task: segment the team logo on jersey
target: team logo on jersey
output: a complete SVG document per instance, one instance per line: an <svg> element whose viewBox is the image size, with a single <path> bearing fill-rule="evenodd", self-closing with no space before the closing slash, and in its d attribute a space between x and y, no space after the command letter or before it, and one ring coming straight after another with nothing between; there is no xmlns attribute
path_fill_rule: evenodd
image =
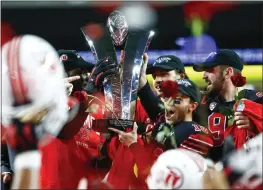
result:
<svg viewBox="0 0 263 190"><path fill-rule="evenodd" d="M179 189L182 185L184 181L183 172L177 168L175 167L167 167L170 171L166 178L165 177L165 182L168 186L168 184L172 186L172 189Z"/></svg>
<svg viewBox="0 0 263 190"><path fill-rule="evenodd" d="M65 54L64 54L60 57L62 61L64 61L68 60L68 56Z"/></svg>
<svg viewBox="0 0 263 190"><path fill-rule="evenodd" d="M244 102L242 101L241 100L236 109L236 111L241 112L244 110L245 106Z"/></svg>
<svg viewBox="0 0 263 190"><path fill-rule="evenodd" d="M206 128L202 126L200 126L201 131L205 133L206 134L208 134L208 132L207 128Z"/></svg>
<svg viewBox="0 0 263 190"><path fill-rule="evenodd" d="M211 102L213 103L210 103L209 107L210 111L213 111L215 108L217 104L216 102Z"/></svg>

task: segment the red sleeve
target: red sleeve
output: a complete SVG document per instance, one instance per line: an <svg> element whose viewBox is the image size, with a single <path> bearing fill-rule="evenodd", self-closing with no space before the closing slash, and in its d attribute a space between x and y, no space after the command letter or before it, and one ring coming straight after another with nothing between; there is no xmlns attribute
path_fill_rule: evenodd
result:
<svg viewBox="0 0 263 190"><path fill-rule="evenodd" d="M252 121L255 126L255 132L258 134L262 132L262 126L263 114L262 112L263 108L262 104L257 103L250 100L244 99L246 100L242 100L240 104L235 104L234 109L237 111L241 111Z"/></svg>
<svg viewBox="0 0 263 190"><path fill-rule="evenodd" d="M145 181L150 172L150 170L155 160L153 154L152 154L153 152L148 150L144 147L146 146L138 143L133 143L129 148L133 154L134 159L136 164L138 168L138 177Z"/></svg>
<svg viewBox="0 0 263 190"><path fill-rule="evenodd" d="M112 161L113 160L114 160L115 155L120 144L120 142L118 136L115 136L111 138L110 141L111 142L108 142L106 146L107 146L107 148L108 154Z"/></svg>
<svg viewBox="0 0 263 190"><path fill-rule="evenodd" d="M262 132L262 104L257 103L250 100L244 99L234 105L235 112L236 111L243 112L250 120L254 127L251 127L251 129L238 129L235 125L231 126L226 129L225 136L230 135L234 138L234 144L236 149L242 148L244 144L247 140L252 138L256 136L258 133Z"/></svg>
<svg viewBox="0 0 263 190"><path fill-rule="evenodd" d="M142 105L140 100L137 100L136 109L136 115L135 120L138 122L145 123L150 122L147 120L150 120L148 115Z"/></svg>
<svg viewBox="0 0 263 190"><path fill-rule="evenodd" d="M79 106L79 103L75 100L73 98L69 98L68 103L69 108L69 112L70 116L72 114L73 116L74 118L72 120L65 124L58 137L58 138L67 139L72 139L78 132L83 125L87 117L88 113L85 112L85 110L84 106ZM74 117L74 115L75 115L77 116ZM77 111L77 115L76 113Z"/></svg>
<svg viewBox="0 0 263 190"><path fill-rule="evenodd" d="M193 134L189 136L188 139L184 140L180 145L180 148L183 148L192 151L196 152L203 156L207 156L209 151L213 146L213 140L209 135L201 134Z"/></svg>

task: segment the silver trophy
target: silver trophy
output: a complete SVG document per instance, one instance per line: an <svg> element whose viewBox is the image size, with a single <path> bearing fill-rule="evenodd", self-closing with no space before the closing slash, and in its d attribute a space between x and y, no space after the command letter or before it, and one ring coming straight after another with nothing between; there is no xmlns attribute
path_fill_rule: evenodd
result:
<svg viewBox="0 0 263 190"><path fill-rule="evenodd" d="M127 127L132 129L135 115L137 94L139 83L140 72L143 60L143 55L145 51L147 51L154 33L153 31L144 30L139 28L136 30L128 31L128 25L124 16L120 11L114 11L109 16L107 22L107 26L101 26L104 35L99 38L93 39L84 28L81 28L84 35L88 43L96 61L110 55L117 62L117 58L114 45L121 46L125 43L125 49L124 47L125 55L124 62L120 71L120 72L105 79L104 84L105 103L110 110L110 114L107 114L107 118L95 120L92 127L95 131L102 132L107 132L107 127L114 127L125 131Z"/></svg>

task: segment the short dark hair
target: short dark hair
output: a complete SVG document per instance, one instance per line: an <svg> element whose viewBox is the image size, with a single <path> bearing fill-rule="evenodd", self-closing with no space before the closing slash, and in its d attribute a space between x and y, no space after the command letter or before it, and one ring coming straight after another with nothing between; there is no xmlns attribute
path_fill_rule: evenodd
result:
<svg viewBox="0 0 263 190"><path fill-rule="evenodd" d="M175 72L178 74L184 74L185 78L184 76L185 79L189 79L188 74L187 76L186 72L184 72L178 69L175 69Z"/></svg>

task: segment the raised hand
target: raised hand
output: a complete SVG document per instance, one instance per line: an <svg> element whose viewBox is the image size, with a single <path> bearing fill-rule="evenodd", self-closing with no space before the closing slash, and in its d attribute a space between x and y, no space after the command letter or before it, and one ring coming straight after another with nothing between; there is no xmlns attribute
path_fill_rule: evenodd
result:
<svg viewBox="0 0 263 190"><path fill-rule="evenodd" d="M99 89L103 86L103 82L105 78L115 74L119 72L119 64L110 57L106 57L98 61L94 68L93 69L88 79L88 81L85 81L83 85L83 91L84 89L87 93L91 93Z"/></svg>
<svg viewBox="0 0 263 190"><path fill-rule="evenodd" d="M139 85L139 89L140 89L145 86L146 82L147 84L146 72L148 61L148 57L147 53L144 53L143 60L142 68L141 69L140 74Z"/></svg>

